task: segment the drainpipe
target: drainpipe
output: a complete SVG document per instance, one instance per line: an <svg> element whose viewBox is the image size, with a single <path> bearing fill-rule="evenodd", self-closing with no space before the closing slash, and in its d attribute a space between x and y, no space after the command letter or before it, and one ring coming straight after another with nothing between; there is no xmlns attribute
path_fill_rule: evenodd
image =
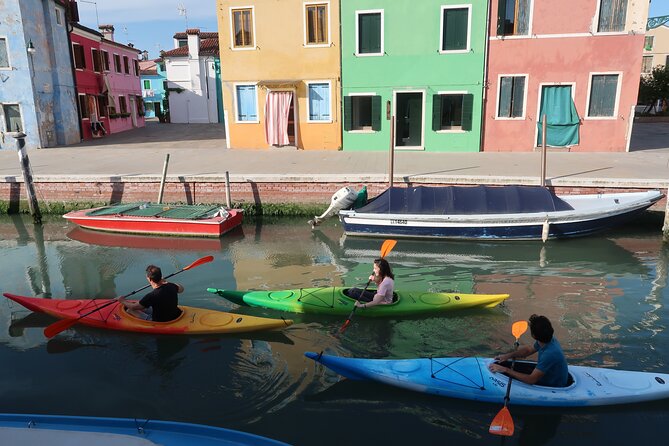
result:
<svg viewBox="0 0 669 446"><path fill-rule="evenodd" d="M343 48L342 44L343 38L342 0L339 0L339 26L340 30L339 35L339 50L338 52L340 57L339 70L339 89L340 93L339 96L340 100L339 109L340 137L341 149L343 152L343 148L344 142L343 140L344 136L344 111L343 107L344 102L343 89Z"/></svg>
<svg viewBox="0 0 669 446"><path fill-rule="evenodd" d="M488 76L489 43L490 35L489 29L490 29L491 12L492 8L492 0L488 0L488 8L486 20L485 33L484 66L482 96L482 104L480 132L480 143L479 152L483 152L485 135L484 134L487 108L486 107Z"/></svg>
<svg viewBox="0 0 669 446"><path fill-rule="evenodd" d="M73 30L73 25L70 21L70 13L69 8L72 6L68 5L68 9L65 15L65 21L68 44L68 52L70 56L70 61L73 84L74 97L73 97L77 111L77 121L80 137L81 142L84 138L82 125L81 118L81 113L80 106L78 98L77 89L76 74L76 70L72 53L72 46L71 33Z"/></svg>

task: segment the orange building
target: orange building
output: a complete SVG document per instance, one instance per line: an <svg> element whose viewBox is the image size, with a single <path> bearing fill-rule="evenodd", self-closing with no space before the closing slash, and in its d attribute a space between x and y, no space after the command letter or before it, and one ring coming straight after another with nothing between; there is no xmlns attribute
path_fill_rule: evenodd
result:
<svg viewBox="0 0 669 446"><path fill-rule="evenodd" d="M315 149L339 150L341 146L341 96L339 14L338 0L322 1L284 0L280 2L244 0L217 0L222 86L228 148L262 149L285 146L308 150Z"/></svg>

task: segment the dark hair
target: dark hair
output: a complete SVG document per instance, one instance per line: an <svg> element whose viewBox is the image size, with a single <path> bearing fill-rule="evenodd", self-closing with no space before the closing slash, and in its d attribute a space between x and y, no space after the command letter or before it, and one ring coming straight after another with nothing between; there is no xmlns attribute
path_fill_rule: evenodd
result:
<svg viewBox="0 0 669 446"><path fill-rule="evenodd" d="M548 343L553 339L554 330L551 323L547 317L534 314L529 317L529 323L531 335L538 341L544 343Z"/></svg>
<svg viewBox="0 0 669 446"><path fill-rule="evenodd" d="M146 267L146 272L147 278L148 278L155 283L161 282L162 278L162 273L160 268L154 265L150 265Z"/></svg>
<svg viewBox="0 0 669 446"><path fill-rule="evenodd" d="M374 263L378 265L379 267L380 274L382 278L389 277L394 280L394 275L389 264L386 260L382 258L374 259Z"/></svg>

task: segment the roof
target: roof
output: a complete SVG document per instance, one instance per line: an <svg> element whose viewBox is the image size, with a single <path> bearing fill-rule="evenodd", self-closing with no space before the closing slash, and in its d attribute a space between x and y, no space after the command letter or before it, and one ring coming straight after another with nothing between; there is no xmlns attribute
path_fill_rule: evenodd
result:
<svg viewBox="0 0 669 446"><path fill-rule="evenodd" d="M185 32L179 32L174 34L173 38L178 39L186 39L188 34L199 34L201 39L205 39L218 38L218 32L200 32L199 29L189 29Z"/></svg>
<svg viewBox="0 0 669 446"><path fill-rule="evenodd" d="M142 75L157 75L157 71L156 62L155 60L149 60L145 61L139 61L140 73Z"/></svg>
<svg viewBox="0 0 669 446"><path fill-rule="evenodd" d="M219 42L217 36L215 38L208 38L200 41L199 55L204 56L219 56ZM163 56L170 57L183 57L188 56L189 52L188 44L181 47L170 50L163 53ZM218 34L216 33L205 33L208 34ZM199 35L202 37L202 34Z"/></svg>

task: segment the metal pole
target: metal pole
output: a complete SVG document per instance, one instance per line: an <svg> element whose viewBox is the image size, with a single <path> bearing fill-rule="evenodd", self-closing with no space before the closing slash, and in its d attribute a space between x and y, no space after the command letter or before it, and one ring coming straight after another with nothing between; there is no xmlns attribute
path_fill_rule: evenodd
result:
<svg viewBox="0 0 669 446"><path fill-rule="evenodd" d="M542 165L541 166L541 187L545 187L546 179L545 181L546 175L546 117L545 113L542 117L542 142L541 161Z"/></svg>
<svg viewBox="0 0 669 446"><path fill-rule="evenodd" d="M230 209L231 207L230 186L229 172L227 170L225 173L225 186L226 200L227 208Z"/></svg>
<svg viewBox="0 0 669 446"><path fill-rule="evenodd" d="M389 174L389 187L391 188L393 187L394 167L394 144L395 122L395 116L392 116L390 122L390 139Z"/></svg>
<svg viewBox="0 0 669 446"><path fill-rule="evenodd" d="M26 134L22 132L15 132L13 135L16 140L16 145L20 163L21 165L28 202L30 212L33 217L33 222L36 224L41 224L41 213L38 204L35 192L31 168L28 156L25 147L25 140Z"/></svg>
<svg viewBox="0 0 669 446"><path fill-rule="evenodd" d="M166 177L169 161L170 156L168 152L166 155L163 169L158 199L157 204L161 204L163 199L163 195Z"/></svg>

